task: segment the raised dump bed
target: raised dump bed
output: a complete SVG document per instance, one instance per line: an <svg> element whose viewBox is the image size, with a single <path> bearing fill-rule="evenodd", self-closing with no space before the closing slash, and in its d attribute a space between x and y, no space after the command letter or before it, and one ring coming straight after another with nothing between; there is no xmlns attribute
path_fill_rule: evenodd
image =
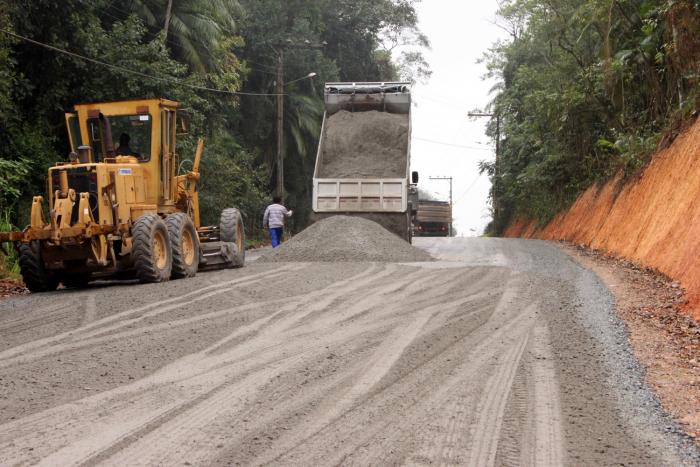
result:
<svg viewBox="0 0 700 467"><path fill-rule="evenodd" d="M411 131L410 113L411 103L409 83L327 83L325 87L325 111L316 162L313 183L313 208L316 219L339 214L361 216L375 221L408 241L411 237L409 198L410 137Z"/></svg>

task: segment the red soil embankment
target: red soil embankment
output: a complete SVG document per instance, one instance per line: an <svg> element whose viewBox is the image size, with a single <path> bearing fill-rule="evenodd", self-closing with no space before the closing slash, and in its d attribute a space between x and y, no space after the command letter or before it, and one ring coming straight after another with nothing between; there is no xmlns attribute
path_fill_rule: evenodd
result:
<svg viewBox="0 0 700 467"><path fill-rule="evenodd" d="M570 209L559 214L544 229L537 229L535 225L524 220L515 221L506 231L505 236L569 241L626 258L642 265L653 268L678 281L686 290L689 301L687 311L700 321L700 120L674 141L670 147L657 153L640 177L622 186L618 177L603 185L592 186L580 196Z"/></svg>

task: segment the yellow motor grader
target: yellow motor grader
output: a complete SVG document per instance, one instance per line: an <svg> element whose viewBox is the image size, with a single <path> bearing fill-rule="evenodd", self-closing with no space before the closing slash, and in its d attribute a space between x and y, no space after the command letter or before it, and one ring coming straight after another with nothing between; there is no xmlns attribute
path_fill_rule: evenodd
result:
<svg viewBox="0 0 700 467"><path fill-rule="evenodd" d="M18 251L21 273L27 287L33 292L55 290L60 283L68 287L79 287L98 277L134 277L145 283L194 276L200 267L243 267L245 259L244 231L241 213L235 207L223 210L218 226L200 226L197 184L204 140L198 141L193 161L180 161L176 152L176 137L187 129L187 118L177 102L164 99L149 99L76 105L73 112L65 114L71 148L67 162L58 163L48 171L48 218L42 196L33 197L30 225L20 232L0 232L0 242L13 242Z"/></svg>

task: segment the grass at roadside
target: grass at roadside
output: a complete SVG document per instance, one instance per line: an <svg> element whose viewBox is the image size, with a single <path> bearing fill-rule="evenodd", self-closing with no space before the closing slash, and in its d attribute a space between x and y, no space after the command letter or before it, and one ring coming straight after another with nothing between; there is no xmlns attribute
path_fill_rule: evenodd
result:
<svg viewBox="0 0 700 467"><path fill-rule="evenodd" d="M7 278L16 280L20 279L18 257L11 243L2 244L4 251L0 250L0 279ZM10 214L9 210L5 210L0 216L0 232L14 230L15 226L9 221Z"/></svg>

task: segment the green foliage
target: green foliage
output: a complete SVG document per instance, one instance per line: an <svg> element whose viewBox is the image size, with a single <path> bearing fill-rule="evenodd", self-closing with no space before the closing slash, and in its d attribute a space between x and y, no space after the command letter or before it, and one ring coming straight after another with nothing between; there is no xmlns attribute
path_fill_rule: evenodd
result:
<svg viewBox="0 0 700 467"><path fill-rule="evenodd" d="M113 65L108 67L46 49L0 32L0 207L13 225L26 225L32 195L45 194L47 167L64 158L69 149L63 114L76 103L159 97L180 101L191 117L190 135L178 140L178 153L182 161L193 156L197 137L207 137L202 163L201 200L203 221L215 224L223 207L240 206L245 218L249 236L260 236L260 217L275 183L275 97L238 95L194 89L180 83L232 92L274 93L278 57L284 55L283 75L288 83L284 88L284 139L286 203L296 211L291 227L298 230L305 226L311 210L311 179L323 110L322 92L324 81L424 78L430 73L419 50L429 44L418 30L413 0L131 0L125 3L108 0L0 0L0 29ZM392 59L391 47L413 45L411 51ZM318 77L293 81L313 71Z"/></svg>
<svg viewBox="0 0 700 467"><path fill-rule="evenodd" d="M236 0L134 0L126 4L126 9L119 8L112 2L109 7L116 18L131 12L137 14L148 25L150 30L160 35L160 40L172 47L174 57L188 64L191 69L201 72L214 70L224 71L220 58L212 50L227 50L226 43L232 36L236 36L237 23L241 13L240 6ZM170 5L170 16L166 15Z"/></svg>
<svg viewBox="0 0 700 467"><path fill-rule="evenodd" d="M0 279L8 277L15 278L19 278L19 271L18 256L15 250L9 244L0 245ZM9 231L15 229L15 227L10 221L10 210L5 208L0 214L0 231Z"/></svg>
<svg viewBox="0 0 700 467"><path fill-rule="evenodd" d="M255 238L261 238L262 214L268 200L266 192L266 172L265 168L256 164L254 156L239 145L231 135L223 134L217 136L206 148L201 162L202 184L200 188L200 212L203 225L218 225L219 217L223 209L233 206L237 207L241 210L248 237Z"/></svg>
<svg viewBox="0 0 700 467"><path fill-rule="evenodd" d="M30 166L28 160L4 160L0 159L0 207L7 215L7 208L12 205L15 200L20 196L21 192L20 187L28 174Z"/></svg>
<svg viewBox="0 0 700 467"><path fill-rule="evenodd" d="M499 232L518 215L545 223L592 183L612 176L621 171L628 175L642 168L659 144L663 132L667 133L695 111L698 101L697 77L700 70L700 41L696 38L700 20L700 11L695 3L687 0L672 2L644 0L595 0L587 2L568 0L511 0L501 3L499 24L511 33L510 40L496 44L485 56L490 75L499 80L491 110L502 117L499 165L484 163L481 168L492 176L494 216L493 231ZM495 137L495 122L491 122L489 133Z"/></svg>
<svg viewBox="0 0 700 467"><path fill-rule="evenodd" d="M283 76L288 82L314 72L318 75L313 81L304 79L285 86L284 153L286 204L296 212L290 224L293 230L299 230L305 226L311 211L311 183L323 109L322 97L323 83L330 81L369 81L398 79L401 70L408 75L414 71L422 79L429 73L419 53L405 58L402 70L392 59L390 47L407 43L423 46L428 43L416 28L417 20L412 0L240 0L244 12L242 33L246 46L241 53L252 69L244 90L258 92L273 92L279 56L283 56ZM270 192L275 185L276 142L275 137L275 97L250 99L242 96L240 134L246 144L260 149L260 160L269 170Z"/></svg>

